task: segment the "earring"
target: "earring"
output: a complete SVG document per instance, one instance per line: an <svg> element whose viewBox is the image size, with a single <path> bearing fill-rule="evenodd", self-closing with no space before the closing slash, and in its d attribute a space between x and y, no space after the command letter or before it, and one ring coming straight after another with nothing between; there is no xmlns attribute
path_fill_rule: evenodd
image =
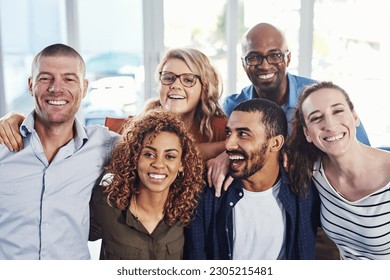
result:
<svg viewBox="0 0 390 280"><path fill-rule="evenodd" d="M183 178L184 176L184 172L183 171L179 171L177 177L179 178Z"/></svg>

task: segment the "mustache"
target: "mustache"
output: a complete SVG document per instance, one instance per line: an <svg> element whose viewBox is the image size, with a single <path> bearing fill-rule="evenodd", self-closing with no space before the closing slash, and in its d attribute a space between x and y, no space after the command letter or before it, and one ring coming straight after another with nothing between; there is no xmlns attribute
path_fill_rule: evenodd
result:
<svg viewBox="0 0 390 280"><path fill-rule="evenodd" d="M226 150L226 153L229 155L240 155L244 157L244 159L247 159L248 157L247 153L243 152L245 151L237 150Z"/></svg>

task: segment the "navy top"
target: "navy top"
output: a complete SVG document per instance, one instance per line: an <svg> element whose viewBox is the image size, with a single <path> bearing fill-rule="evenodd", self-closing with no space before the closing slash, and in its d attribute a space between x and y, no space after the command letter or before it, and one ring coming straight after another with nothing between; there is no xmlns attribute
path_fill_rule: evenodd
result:
<svg viewBox="0 0 390 280"><path fill-rule="evenodd" d="M233 255L233 223L232 210L237 203L243 196L243 187L241 181L235 179L226 192L222 191L221 197L215 197L214 188L205 187L204 191L198 205L194 219L189 226L185 228L185 242L184 259L232 259ZM286 212L286 259L315 259L316 230L319 225L319 210L320 204L317 190L313 187L309 190L308 195L303 198L299 198L296 194L292 192L289 181L285 172L281 166L281 186L278 196Z"/></svg>

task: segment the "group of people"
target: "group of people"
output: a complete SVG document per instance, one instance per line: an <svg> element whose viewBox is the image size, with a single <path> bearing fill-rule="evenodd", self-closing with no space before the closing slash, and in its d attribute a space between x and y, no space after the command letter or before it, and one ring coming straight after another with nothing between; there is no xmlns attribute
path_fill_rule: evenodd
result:
<svg viewBox="0 0 390 280"><path fill-rule="evenodd" d="M7 114L0 122L0 259L89 259L88 240L102 239L100 259L316 259L317 228L321 228L337 246L341 259L390 259L390 205L390 153L369 147L368 137L346 92L340 87L330 82L321 82L287 73L291 55L283 33L269 23L259 23L246 32L242 42L242 65L252 84L237 94L228 95L220 107L221 84L218 73L203 53L192 48L175 49L168 51L156 70L159 97L147 103L143 112L126 120L120 128L121 135L100 126L83 126L75 115L88 87L83 58L72 48L60 43L44 48L33 60L31 76L28 80L29 90L35 101L35 108L27 117L17 114Z"/></svg>

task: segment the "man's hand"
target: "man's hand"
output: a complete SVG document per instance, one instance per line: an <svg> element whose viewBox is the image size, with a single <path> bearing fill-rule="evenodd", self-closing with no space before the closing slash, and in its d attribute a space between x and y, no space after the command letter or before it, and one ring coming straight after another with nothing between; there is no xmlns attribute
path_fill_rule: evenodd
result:
<svg viewBox="0 0 390 280"><path fill-rule="evenodd" d="M20 133L19 128L21 124L25 118L21 113L11 112L6 115L0 119L0 143L6 145L9 150L15 152L20 151L23 147L23 141Z"/></svg>
<svg viewBox="0 0 390 280"><path fill-rule="evenodd" d="M286 151L282 151L282 164L286 172L290 171L288 169L288 155Z"/></svg>
<svg viewBox="0 0 390 280"><path fill-rule="evenodd" d="M217 157L207 161L207 167L208 171L207 173L208 183L210 187L214 186L216 198L221 195L222 186L226 191L228 187L232 182L233 180L232 176L228 176L228 172L229 160L228 155L224 152Z"/></svg>

